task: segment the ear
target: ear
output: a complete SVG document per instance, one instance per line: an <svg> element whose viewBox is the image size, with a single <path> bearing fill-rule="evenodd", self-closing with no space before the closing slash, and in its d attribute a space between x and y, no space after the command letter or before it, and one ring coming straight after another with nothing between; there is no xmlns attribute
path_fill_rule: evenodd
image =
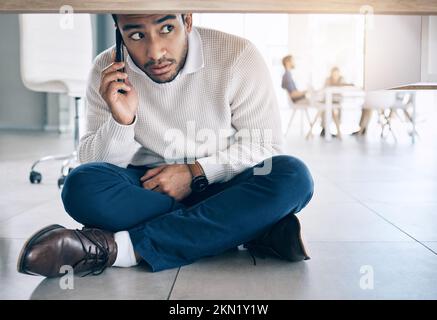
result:
<svg viewBox="0 0 437 320"><path fill-rule="evenodd" d="M192 14L190 13L186 13L188 14L184 14L184 22L183 20L185 28L188 33L191 32L192 28Z"/></svg>

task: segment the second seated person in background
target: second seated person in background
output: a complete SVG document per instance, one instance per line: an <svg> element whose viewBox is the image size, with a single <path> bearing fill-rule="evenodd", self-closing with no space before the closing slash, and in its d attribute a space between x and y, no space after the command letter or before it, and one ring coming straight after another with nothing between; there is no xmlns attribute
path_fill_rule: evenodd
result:
<svg viewBox="0 0 437 320"><path fill-rule="evenodd" d="M324 88L332 87L345 86L350 86L351 84L346 83L341 73L339 68L335 66L331 69L330 76L326 78ZM332 117L336 125L337 129L337 136L340 136L340 132L339 128L341 120L341 110L342 94L333 94L332 99L333 106L332 113ZM325 111L322 111L321 116L321 124L322 130L320 134L321 136L325 136L326 128L325 119Z"/></svg>

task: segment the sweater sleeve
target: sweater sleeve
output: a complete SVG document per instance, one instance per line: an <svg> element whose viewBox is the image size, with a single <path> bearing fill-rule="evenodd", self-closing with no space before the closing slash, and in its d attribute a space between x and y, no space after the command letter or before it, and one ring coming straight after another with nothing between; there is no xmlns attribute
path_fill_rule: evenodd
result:
<svg viewBox="0 0 437 320"><path fill-rule="evenodd" d="M246 169L252 167L266 159L283 152L283 142L281 124L278 106L269 71L262 57L254 45L249 44L235 62L232 69L229 96L232 126L235 131L232 143L227 147L208 157L197 159L204 171L209 183L226 182ZM263 173L262 168L259 174ZM265 162L264 166L268 166Z"/></svg>
<svg viewBox="0 0 437 320"><path fill-rule="evenodd" d="M85 103L87 112L86 115L86 132L81 138L78 153L78 158L81 163L99 161L111 163L120 166L127 166L138 148L138 144L134 139L134 128L137 121L137 116L132 124L128 125L119 124L112 116L110 109L99 93L102 65L105 63L109 64L109 61L105 61L98 56L94 61L92 70L90 72L88 78Z"/></svg>

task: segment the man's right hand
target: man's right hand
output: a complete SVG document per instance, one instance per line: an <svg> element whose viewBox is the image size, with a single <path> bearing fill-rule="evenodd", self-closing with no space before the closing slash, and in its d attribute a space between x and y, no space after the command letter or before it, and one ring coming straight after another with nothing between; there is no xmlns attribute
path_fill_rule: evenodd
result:
<svg viewBox="0 0 437 320"><path fill-rule="evenodd" d="M128 125L133 123L135 119L135 115L138 108L138 95L135 89L132 85L127 77L127 73L117 71L124 67L124 62L113 62L102 71L99 93L110 108L113 117L119 124ZM126 91L124 95L117 91L121 89ZM126 82L118 82L117 79L124 79ZM115 50L112 55L112 56L115 61Z"/></svg>

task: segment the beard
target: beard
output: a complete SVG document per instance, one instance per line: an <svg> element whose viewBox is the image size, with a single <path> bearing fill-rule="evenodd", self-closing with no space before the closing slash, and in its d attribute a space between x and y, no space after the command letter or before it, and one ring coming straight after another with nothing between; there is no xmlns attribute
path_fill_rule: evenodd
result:
<svg viewBox="0 0 437 320"><path fill-rule="evenodd" d="M169 59L165 57L162 58L157 61L148 61L144 66L144 71L151 80L157 83L165 83L173 81L177 76L182 68L184 67L186 60L186 59L188 52L188 37L187 37L181 57L179 61L179 62L175 59ZM163 64L167 63L176 64L176 68L173 72L168 75L163 79L156 75L150 74L152 73L147 72L148 68L154 65L158 65Z"/></svg>

